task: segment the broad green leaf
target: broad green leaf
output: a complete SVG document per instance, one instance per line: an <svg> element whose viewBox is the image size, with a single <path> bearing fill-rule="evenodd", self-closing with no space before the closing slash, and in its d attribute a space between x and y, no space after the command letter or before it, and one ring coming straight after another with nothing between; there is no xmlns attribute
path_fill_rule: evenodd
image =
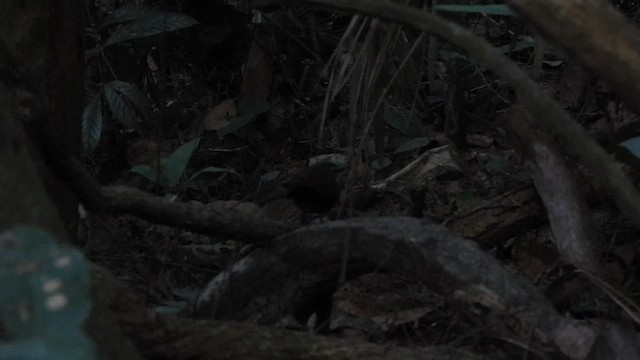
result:
<svg viewBox="0 0 640 360"><path fill-rule="evenodd" d="M407 141L400 145L394 152L395 153L401 153L416 150L421 148L429 144L430 141L431 140L425 137L417 137L419 138L414 138Z"/></svg>
<svg viewBox="0 0 640 360"><path fill-rule="evenodd" d="M625 148L633 155L637 158L640 159L640 137L635 137L630 139L629 139L620 143L619 145Z"/></svg>
<svg viewBox="0 0 640 360"><path fill-rule="evenodd" d="M95 149L100 140L103 124L101 98L102 93L98 91L90 100L83 111L82 122L82 139L83 149L88 153L92 153Z"/></svg>
<svg viewBox="0 0 640 360"><path fill-rule="evenodd" d="M387 157L383 157L381 164L376 158L374 161L373 160L371 164L374 169L379 170L387 167L392 164L392 161Z"/></svg>
<svg viewBox="0 0 640 360"><path fill-rule="evenodd" d="M218 137L221 138L229 134L235 133L240 129L253 121L257 116L270 110L271 106L270 104L265 102L253 103L238 102L237 109L240 116L233 116L229 118L230 123L229 125L217 131Z"/></svg>
<svg viewBox="0 0 640 360"><path fill-rule="evenodd" d="M94 359L93 346L81 329L91 309L90 285L89 270L82 254L70 246L62 246L45 231L35 228L20 227L4 233L0 234L0 302L0 317L4 326L10 330L10 336L3 339L0 343L0 359L73 360Z"/></svg>
<svg viewBox="0 0 640 360"><path fill-rule="evenodd" d="M260 177L261 182L266 183L268 183L276 179L280 176L281 172L278 170L272 170L274 171L270 171L264 174Z"/></svg>
<svg viewBox="0 0 640 360"><path fill-rule="evenodd" d="M120 93L130 102L135 105L139 113L144 118L148 118L151 114L151 105L146 95L135 85L127 82L115 80L109 83L112 88Z"/></svg>
<svg viewBox="0 0 640 360"><path fill-rule="evenodd" d="M189 250L195 254L201 253L206 254L220 254L226 252L230 252L238 250L238 243L234 241L223 241L212 244L204 244L186 245L182 247Z"/></svg>
<svg viewBox="0 0 640 360"><path fill-rule="evenodd" d="M489 173L496 174L504 174L508 172L510 168L510 163L505 157L501 156L495 156L490 158L490 160L483 166Z"/></svg>
<svg viewBox="0 0 640 360"><path fill-rule="evenodd" d="M172 187L177 185L182 177L189 161L193 153L199 144L200 138L197 138L187 143L182 145L169 156L161 160L160 165L161 167L160 172L167 181L167 185Z"/></svg>
<svg viewBox="0 0 640 360"><path fill-rule="evenodd" d="M142 164L140 165L136 165L131 168L132 169L127 170L132 173L138 174L142 176L155 183L160 182L161 182L158 172L154 169L147 165Z"/></svg>
<svg viewBox="0 0 640 360"><path fill-rule="evenodd" d="M477 196L469 191L464 191L459 193L455 194L454 198L459 209L464 210L472 208L478 205L482 200L482 199Z"/></svg>
<svg viewBox="0 0 640 360"><path fill-rule="evenodd" d="M308 166L314 166L319 164L328 163L332 164L335 168L339 169L343 169L347 167L349 163L349 158L345 154L339 153L327 153L312 157L308 159Z"/></svg>
<svg viewBox="0 0 640 360"><path fill-rule="evenodd" d="M235 170L231 169L222 168L216 167L207 167L205 168L200 170L190 177L190 181L203 174L211 173L209 174L229 173L233 174L241 178L241 177Z"/></svg>
<svg viewBox="0 0 640 360"><path fill-rule="evenodd" d="M386 123L392 127L399 131L405 135L410 135L412 126L410 117L405 116L394 110L390 109L385 109L383 114L383 118Z"/></svg>
<svg viewBox="0 0 640 360"><path fill-rule="evenodd" d="M157 15L146 17L127 23L120 25L109 37L105 42L104 46L107 46L130 40L156 35L189 27L199 23L189 16L177 13L166 13Z"/></svg>
<svg viewBox="0 0 640 360"><path fill-rule="evenodd" d="M134 108L124 95L121 92L117 91L113 85L114 82L106 83L103 88L105 98L109 107L115 118L126 126L132 127L138 117Z"/></svg>
<svg viewBox="0 0 640 360"><path fill-rule="evenodd" d="M166 13L161 10L144 6L129 5L125 5L115 10L105 18L101 25L103 27L115 24L131 21L149 17L160 16Z"/></svg>
<svg viewBox="0 0 640 360"><path fill-rule="evenodd" d="M182 311L188 306L187 302L176 302L172 304L167 304L159 305L154 308L155 312L162 315L176 315L180 313Z"/></svg>
<svg viewBox="0 0 640 360"><path fill-rule="evenodd" d="M490 15L513 16L517 15L506 5L504 4L495 4L491 5L438 5L433 8L437 11L449 12L466 13L477 13Z"/></svg>

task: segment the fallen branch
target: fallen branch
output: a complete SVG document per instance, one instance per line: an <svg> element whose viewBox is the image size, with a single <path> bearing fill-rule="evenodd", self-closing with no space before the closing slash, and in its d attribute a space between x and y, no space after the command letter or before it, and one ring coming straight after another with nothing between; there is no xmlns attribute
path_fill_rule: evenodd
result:
<svg viewBox="0 0 640 360"><path fill-rule="evenodd" d="M574 175L570 170L560 151L549 136L541 132L535 124L534 119L525 111L518 111L519 107L515 106L511 112L511 118L505 123L510 131L513 142L523 156L525 164L545 207L547 215L554 236L554 244L563 258L578 268L593 274L601 274L599 260L602 256L598 239L585 198L581 192Z"/></svg>
<svg viewBox="0 0 640 360"><path fill-rule="evenodd" d="M441 359L480 360L484 357L448 347L405 348L376 345L364 342L344 340L291 331L270 327L229 322L196 320L160 315L144 307L146 302L129 288L123 285L102 268L95 266L92 270L94 298L99 307L108 309L126 334L131 339L142 354L148 358L178 360L259 359L272 360L325 359L329 360L366 359L382 360Z"/></svg>
<svg viewBox="0 0 640 360"><path fill-rule="evenodd" d="M230 270L219 275L203 290L196 309L213 317L232 318L241 312L246 317L276 320L298 310L303 302L319 296L317 289L327 289L327 282L336 284L345 266L348 274L360 274L374 272L388 273L423 284L446 297L453 295L474 304L479 304L510 318L526 329L530 329L541 342L554 342L565 354L580 360L589 354L598 332L576 320L561 316L537 289L527 279L499 264L497 260L480 249L474 242L458 237L444 227L421 220L403 217L380 218L356 218L303 228L275 239L265 250L249 255ZM304 280L296 291L291 291L287 281L293 274L306 274ZM270 299L279 303L261 307L264 299ZM345 265L345 245L349 250ZM255 309L248 315L245 309Z"/></svg>

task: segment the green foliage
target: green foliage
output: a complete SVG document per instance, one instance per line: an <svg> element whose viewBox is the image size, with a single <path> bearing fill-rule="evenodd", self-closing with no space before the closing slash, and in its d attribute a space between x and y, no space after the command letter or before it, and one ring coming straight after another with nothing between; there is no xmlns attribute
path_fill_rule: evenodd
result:
<svg viewBox="0 0 640 360"><path fill-rule="evenodd" d="M389 157L384 157L383 156L382 161L380 161L377 159L374 160L371 165L372 165L373 168L377 170L383 169L391 165L392 163L391 159L387 158Z"/></svg>
<svg viewBox="0 0 640 360"><path fill-rule="evenodd" d="M395 153L400 153L407 152L420 149L421 148L427 145L428 145L431 140L429 138L423 137L418 137L409 140L401 144L394 152Z"/></svg>
<svg viewBox="0 0 640 360"><path fill-rule="evenodd" d="M260 177L260 181L264 183L268 183L275 180L276 179L280 176L281 172L278 170L273 170L264 174Z"/></svg>
<svg viewBox="0 0 640 360"><path fill-rule="evenodd" d="M142 6L130 5L126 5L114 10L110 15L105 18L101 25L101 27L105 28L110 26L127 22L139 20L150 17L155 17L167 14L163 11L158 9Z"/></svg>
<svg viewBox="0 0 640 360"><path fill-rule="evenodd" d="M147 98L135 85L126 82L114 80L104 85L103 89L106 101L115 117L124 124L128 126L132 126L138 116L145 118L149 116L151 112L151 106Z"/></svg>
<svg viewBox="0 0 640 360"><path fill-rule="evenodd" d="M126 41L178 30L198 24L196 20L189 16L183 14L166 12L156 9L140 6L125 6L116 10L106 18L103 27L114 25L119 25L116 29L105 42L104 47Z"/></svg>
<svg viewBox="0 0 640 360"><path fill-rule="evenodd" d="M0 359L38 359L57 360L94 359L94 352L92 344L81 331L81 327L90 310L89 277L87 266L81 254L73 248L60 246L46 233L37 229L20 227L0 235L0 315L9 340L0 343Z"/></svg>
<svg viewBox="0 0 640 360"><path fill-rule="evenodd" d="M640 159L640 137L633 137L618 144L628 150L631 154Z"/></svg>
<svg viewBox="0 0 640 360"><path fill-rule="evenodd" d="M102 132L103 124L101 93L95 93L83 111L82 124L82 139L83 149L87 152L93 152L98 144Z"/></svg>
<svg viewBox="0 0 640 360"><path fill-rule="evenodd" d="M198 145L201 138L197 138L187 143L182 145L170 155L168 157L161 159L158 171L147 165L137 165L131 168L129 171L140 175L151 181L160 185L166 188L172 188L177 186L182 178L186 169L188 163ZM224 173L231 173L235 175L241 176L232 170L216 167L207 167L200 170L190 177L189 181L205 174Z"/></svg>
<svg viewBox="0 0 640 360"><path fill-rule="evenodd" d="M401 114L393 109L385 109L383 114L383 118L386 123L403 134L408 135L415 131L415 127L410 118Z"/></svg>
<svg viewBox="0 0 640 360"><path fill-rule="evenodd" d="M615 155L618 160L633 167L637 169L640 168L640 137L635 136L619 143L612 149Z"/></svg>
<svg viewBox="0 0 640 360"><path fill-rule="evenodd" d="M207 167L205 168L200 170L190 177L189 180L192 180L202 175L207 174L208 174L231 173L239 177L241 177L238 173L233 170L223 168L215 167Z"/></svg>
<svg viewBox="0 0 640 360"><path fill-rule="evenodd" d="M240 102L237 107L239 115L230 117L230 124L227 126L217 131L218 136L221 138L227 135L235 133L240 129L250 123L261 114L267 112L271 107L271 105L265 102L256 103Z"/></svg>
<svg viewBox="0 0 640 360"><path fill-rule="evenodd" d="M127 86L131 89L136 87L131 84L119 81L113 81L104 85L102 90L106 101L114 117L123 124L130 126L134 123L137 117L136 112L132 104L128 99L129 92L122 92L117 89ZM115 86L117 82L119 86Z"/></svg>
<svg viewBox="0 0 640 360"><path fill-rule="evenodd" d="M458 210L462 212L467 211L477 206L482 203L482 199L469 191L463 191L454 195L454 197Z"/></svg>
<svg viewBox="0 0 640 360"><path fill-rule="evenodd" d="M158 171L146 165L137 165L130 169L129 171L140 175L148 179L165 187L173 187L177 186L185 171L188 163L193 153L199 144L200 138L197 138L187 143L182 145L169 156L166 158L161 159Z"/></svg>
<svg viewBox="0 0 640 360"><path fill-rule="evenodd" d="M83 147L86 152L92 152L99 142L104 125L104 116L102 104L102 99L104 98L113 117L121 123L128 127L132 127L139 119L147 119L151 114L151 105L148 99L143 92L138 89L134 84L122 81L114 80L102 86L101 91L95 94L88 103L83 112L82 133Z"/></svg>
<svg viewBox="0 0 640 360"><path fill-rule="evenodd" d="M86 152L94 151L99 141L104 127L105 115L102 100L108 105L108 109L116 120L128 127L132 127L138 119L147 119L151 114L152 110L151 105L146 95L134 84L118 80L114 80L103 85L98 93L94 95L84 109L82 129L83 147ZM105 47L123 42L183 29L198 24L196 20L184 14L166 12L156 9L140 6L125 6L112 12L100 26L104 29L115 27L108 37L93 53L103 54Z"/></svg>
<svg viewBox="0 0 640 360"><path fill-rule="evenodd" d="M485 170L492 174L507 174L511 169L511 165L507 159L503 156L498 155L496 156L491 156L488 161L484 166Z"/></svg>

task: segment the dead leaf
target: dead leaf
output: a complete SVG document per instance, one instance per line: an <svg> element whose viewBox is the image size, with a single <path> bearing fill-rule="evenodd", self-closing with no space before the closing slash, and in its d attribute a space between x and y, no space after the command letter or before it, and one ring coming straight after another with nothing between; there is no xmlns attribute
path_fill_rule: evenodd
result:
<svg viewBox="0 0 640 360"><path fill-rule="evenodd" d="M221 129L228 126L230 123L229 118L237 115L235 99L228 99L223 101L214 107L206 116L203 121L203 128L206 130L213 131Z"/></svg>

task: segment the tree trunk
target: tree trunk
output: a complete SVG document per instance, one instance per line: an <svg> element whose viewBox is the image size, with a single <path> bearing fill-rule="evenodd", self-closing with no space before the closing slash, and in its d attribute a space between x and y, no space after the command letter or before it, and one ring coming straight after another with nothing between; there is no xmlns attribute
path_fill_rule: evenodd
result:
<svg viewBox="0 0 640 360"><path fill-rule="evenodd" d="M0 14L0 40L6 47L17 69L8 69L29 76L19 78L17 86L32 93L32 99L20 99L23 107L31 102L39 102L46 115L26 124L30 130L38 131L43 136L51 137L58 146L63 146L72 154L79 155L80 147L80 128L83 105L83 86L84 50L83 46L84 22L84 3L80 1L64 0L54 0L43 2L4 0ZM55 179L44 166L37 164L37 171L44 182L47 194L53 201L62 219L62 229L55 229L52 223L53 215L42 220L48 223L47 230L51 231L61 241L75 238L78 213L76 199L66 186ZM25 221L24 214L10 210L3 212L3 230L16 223ZM1 198L16 200L6 202L12 204L21 203L26 192L9 192L7 187L1 187L8 192ZM36 203L35 208L24 206L25 210L35 214ZM24 146L26 142L14 138L10 139ZM15 165L27 166L23 163Z"/></svg>
<svg viewBox="0 0 640 360"><path fill-rule="evenodd" d="M83 105L83 87L84 49L82 45L84 30L84 2L68 0L32 1L4 0L0 14L0 122L2 126L0 133L0 197L3 201L0 206L0 233L8 230L19 224L42 228L55 237L62 243L71 243L75 238L78 213L77 200L65 184L56 179L44 163L38 151L40 145L33 142L33 138L44 140L68 153L79 155L80 147L80 129ZM99 359L141 359L117 326L110 312L100 303L99 299L94 299L94 307L85 328L96 345Z"/></svg>

